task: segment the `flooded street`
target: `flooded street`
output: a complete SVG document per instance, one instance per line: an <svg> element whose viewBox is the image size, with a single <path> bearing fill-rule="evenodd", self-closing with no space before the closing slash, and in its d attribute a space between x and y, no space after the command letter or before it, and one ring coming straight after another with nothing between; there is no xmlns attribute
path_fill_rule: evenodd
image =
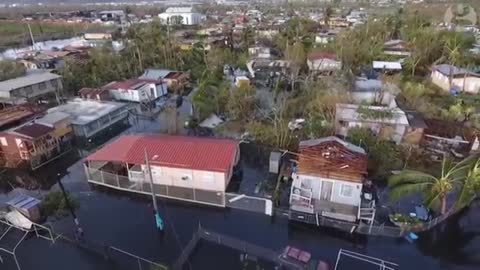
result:
<svg viewBox="0 0 480 270"><path fill-rule="evenodd" d="M280 250L289 244L311 252L312 256L334 265L338 250L342 248L381 258L399 264L399 269L450 269L459 270L478 269L480 262L480 204L463 212L432 232L421 234L417 243L410 243L404 239L381 237L354 236L344 232L289 222L286 218L270 216L233 209L224 209L162 199L158 199L160 211L165 223L166 229L164 233L160 233L154 228L153 209L150 197L114 191L104 188L92 188L87 184L82 159L67 168L61 168L62 161L58 160L48 167L49 175L61 177L66 189L78 197L81 206L77 213L85 233L85 241L98 246L112 246L159 263L170 265L174 262L199 226L275 250ZM137 269L135 260L112 253L112 257L120 257L121 265L113 265L97 252L77 247L70 243L60 240L53 244L43 239L39 239L32 235L17 248L17 255L22 270L55 269L83 270L88 269ZM234 252L203 243L194 254L187 269L246 269L234 261L239 258ZM261 162L250 155L243 153L248 158L244 159L244 185L241 192L250 192L254 187L250 183L266 179L266 162ZM159 121L142 120L124 133L157 132L163 128ZM72 237L74 228L73 219L69 216L53 222L54 232ZM4 262L0 269L17 269L10 254L0 252ZM341 269L359 269L359 263L345 260ZM361 267L361 269L379 269L377 268ZM59 188L55 184L52 189Z"/></svg>

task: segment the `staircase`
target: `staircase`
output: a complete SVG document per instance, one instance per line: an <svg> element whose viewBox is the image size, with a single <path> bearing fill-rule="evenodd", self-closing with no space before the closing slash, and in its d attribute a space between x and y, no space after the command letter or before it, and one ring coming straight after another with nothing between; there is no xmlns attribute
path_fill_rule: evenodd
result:
<svg viewBox="0 0 480 270"><path fill-rule="evenodd" d="M376 209L375 206L375 201L372 201L372 202L366 205L362 205L359 207L358 214L358 218L360 221L364 221L368 223L369 224L373 224L373 222L375 218Z"/></svg>

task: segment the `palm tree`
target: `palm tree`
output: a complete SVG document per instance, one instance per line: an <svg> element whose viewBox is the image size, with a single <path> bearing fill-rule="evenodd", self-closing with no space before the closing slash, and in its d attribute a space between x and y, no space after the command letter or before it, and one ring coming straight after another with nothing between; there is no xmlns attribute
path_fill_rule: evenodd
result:
<svg viewBox="0 0 480 270"><path fill-rule="evenodd" d="M480 158L477 156L470 158L471 161L468 170L467 176L463 180L461 189L456 202L455 207L460 208L468 206L473 200L477 198L478 194L480 194Z"/></svg>
<svg viewBox="0 0 480 270"><path fill-rule="evenodd" d="M411 170L405 170L398 174L390 177L388 185L391 189L390 196L392 200L397 200L404 196L419 193L423 195L425 205L430 208L439 206L441 215L447 213L447 197L457 186L461 186L466 177L469 166L470 159L468 158L454 165L445 157L442 162L442 167L440 177L423 172Z"/></svg>

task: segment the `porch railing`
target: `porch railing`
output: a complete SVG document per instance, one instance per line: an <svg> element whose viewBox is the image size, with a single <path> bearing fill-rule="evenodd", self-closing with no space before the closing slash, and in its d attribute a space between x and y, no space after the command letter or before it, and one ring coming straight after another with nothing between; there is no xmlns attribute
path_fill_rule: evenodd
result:
<svg viewBox="0 0 480 270"><path fill-rule="evenodd" d="M87 167L86 171L89 182L121 190L145 194L151 194L152 192L150 182L139 174L132 178L129 178L128 176L107 172L100 169L95 169ZM199 189L165 185L153 183L153 188L156 196L182 200L187 201L211 205L225 207L225 196L224 192Z"/></svg>

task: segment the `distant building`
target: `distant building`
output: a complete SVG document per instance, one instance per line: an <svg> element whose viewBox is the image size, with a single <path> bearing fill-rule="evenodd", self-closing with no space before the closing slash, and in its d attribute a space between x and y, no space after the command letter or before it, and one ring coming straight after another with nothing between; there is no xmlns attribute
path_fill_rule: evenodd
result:
<svg viewBox="0 0 480 270"><path fill-rule="evenodd" d="M350 93L354 103L360 104L364 103L368 104L372 104L383 105L391 107L396 107L395 97L397 93L390 89L396 87L390 84L384 84L382 81L374 79L368 79L360 77L355 80L354 86ZM400 91L398 88L398 92Z"/></svg>
<svg viewBox="0 0 480 270"><path fill-rule="evenodd" d="M57 158L71 149L72 129L69 115L61 112L56 112L14 128L0 133L0 158L5 167L27 167L32 169L36 169Z"/></svg>
<svg viewBox="0 0 480 270"><path fill-rule="evenodd" d="M99 12L99 16L102 21L115 21L117 22L125 20L126 16L125 12L122 10L105 10L107 11L103 11Z"/></svg>
<svg viewBox="0 0 480 270"><path fill-rule="evenodd" d="M400 62L390 61L373 61L372 64L372 68L377 71L388 73L390 73L401 72L402 68L402 66Z"/></svg>
<svg viewBox="0 0 480 270"><path fill-rule="evenodd" d="M160 135L129 135L121 137L87 157L85 165L88 182L121 190L147 194L151 194L148 170L145 158L145 150L148 151L151 174L155 192L157 196L218 206L225 207L225 192L234 171L234 166L238 163L240 154L238 142L233 140L196 137Z"/></svg>
<svg viewBox="0 0 480 270"><path fill-rule="evenodd" d="M111 97L108 89L98 88L83 88L78 91L78 94L81 98L86 99L101 101L106 101L111 100Z"/></svg>
<svg viewBox="0 0 480 270"><path fill-rule="evenodd" d="M384 43L384 49L383 53L387 55L398 56L409 56L412 54L409 50L408 45L405 41L396 39L398 40L390 40Z"/></svg>
<svg viewBox="0 0 480 270"><path fill-rule="evenodd" d="M467 92L473 94L478 94L480 90L480 74L469 71L465 69L450 65L446 64L433 66L430 78L433 84L437 86L446 91L463 92Z"/></svg>
<svg viewBox="0 0 480 270"><path fill-rule="evenodd" d="M394 108L379 106L373 106L350 104L337 104L336 107L335 126L336 134L346 138L350 129L357 127L368 129L381 138L392 141L398 144L402 142L404 136L409 126L409 122L404 111L396 107Z"/></svg>
<svg viewBox="0 0 480 270"><path fill-rule="evenodd" d="M290 208L294 211L302 212L353 222L366 217L362 213L362 209L371 209L374 207L373 196L364 196L363 186L367 175L367 157L366 152L362 148L332 136L324 138L310 140L300 142L298 156L297 169L292 175L293 179L290 196ZM369 197L370 200L363 199Z"/></svg>
<svg viewBox="0 0 480 270"><path fill-rule="evenodd" d="M318 75L331 75L336 72L340 71L342 68L342 61L338 60L336 54L332 53L320 52L316 52L314 53L310 53L307 57L307 65L311 73Z"/></svg>
<svg viewBox="0 0 480 270"><path fill-rule="evenodd" d="M262 47L256 46L258 47L252 47L248 48L248 53L250 57L259 58L267 58L267 59L272 57L271 53L271 49L268 47Z"/></svg>
<svg viewBox="0 0 480 270"><path fill-rule="evenodd" d="M188 25L196 25L200 24L203 20L204 16L200 13L194 12L193 8L189 7L171 7L167 8L165 12L158 15L162 23L171 25L175 24Z"/></svg>
<svg viewBox="0 0 480 270"><path fill-rule="evenodd" d="M173 91L177 88L182 88L188 85L189 74L186 72L177 71L164 69L146 69L143 75L138 78L140 80L161 80L167 83L169 89Z"/></svg>
<svg viewBox="0 0 480 270"><path fill-rule="evenodd" d="M91 100L84 100L80 98L76 98L66 103L48 110L48 113L61 112L70 115L73 131L77 141L81 143L87 142L93 140L102 136L111 137L115 130L124 129L128 124L128 105L123 103Z"/></svg>
<svg viewBox="0 0 480 270"><path fill-rule="evenodd" d="M110 83L101 88L109 91L112 98L119 101L125 101L147 103L152 102L168 93L167 84L165 81L159 80L131 79L129 80Z"/></svg>
<svg viewBox="0 0 480 270"><path fill-rule="evenodd" d="M2 81L0 83L0 100L9 103L21 103L27 101L37 100L42 98L53 97L57 97L63 88L61 76L47 72L27 72L27 74L23 76L8 80Z"/></svg>

